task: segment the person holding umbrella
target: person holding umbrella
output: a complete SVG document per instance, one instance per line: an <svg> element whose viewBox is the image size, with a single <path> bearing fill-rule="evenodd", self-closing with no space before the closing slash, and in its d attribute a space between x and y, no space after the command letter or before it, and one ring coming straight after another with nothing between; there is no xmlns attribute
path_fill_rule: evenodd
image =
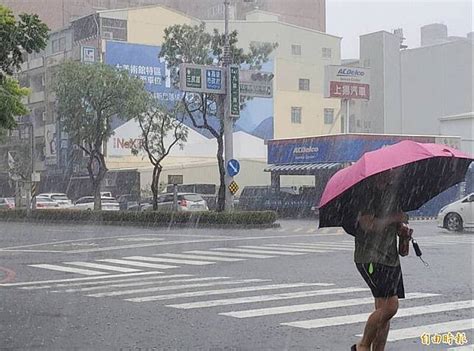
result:
<svg viewBox="0 0 474 351"><path fill-rule="evenodd" d="M371 345L373 350L384 350L390 326L390 320L396 313L398 309L398 299L405 297L402 273L397 245L397 236L402 226L408 222L408 216L399 209L396 200L396 186L400 173L389 171L377 176L373 181L373 185L380 193L379 197L371 199L364 208L359 211L357 215L354 260L358 270L369 287L375 300L375 310L369 317L364 330L363 336L359 344L353 346L351 350L371 350Z"/></svg>
<svg viewBox="0 0 474 351"><path fill-rule="evenodd" d="M321 198L319 206L319 227L343 227L346 232L355 237L354 261L358 270L370 288L375 300L375 311L368 317L362 339L350 349L354 351L384 350L390 327L390 320L397 313L399 298L404 298L405 294L399 255L408 255L408 245L412 231L407 227L408 218L405 213L420 208L423 204L450 187L463 181L473 157L444 145L418 143L410 140L406 140L374 151L367 152L354 164L337 172L328 182ZM422 254L413 241L417 257ZM401 239L397 250L397 235Z"/></svg>

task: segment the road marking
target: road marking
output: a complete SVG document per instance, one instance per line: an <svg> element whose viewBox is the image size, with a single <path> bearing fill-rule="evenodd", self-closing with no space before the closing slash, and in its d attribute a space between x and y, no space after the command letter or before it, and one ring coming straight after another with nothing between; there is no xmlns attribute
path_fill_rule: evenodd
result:
<svg viewBox="0 0 474 351"><path fill-rule="evenodd" d="M371 313L363 313L361 314L349 315L317 319L291 322L289 323L282 323L282 325L297 327L307 329L311 329L357 323L366 321L370 314ZM472 308L473 300L467 300L465 301L459 301L447 303L420 306L401 309L400 308L394 318L404 317L450 311L468 308Z"/></svg>
<svg viewBox="0 0 474 351"><path fill-rule="evenodd" d="M329 251L313 249L305 248L299 248L291 247L290 245L276 244L270 244L262 247L263 248L267 249L279 250L296 252L315 253L325 253ZM248 247L250 246L245 246Z"/></svg>
<svg viewBox="0 0 474 351"><path fill-rule="evenodd" d="M470 344L472 345L467 345L456 347L450 348L446 351L470 351L474 350L474 344Z"/></svg>
<svg viewBox="0 0 474 351"><path fill-rule="evenodd" d="M283 314L293 313L307 311L311 311L335 308L361 305L368 304L372 304L374 301L373 297L368 298L364 298L341 300L337 300L322 302L306 304L293 305L265 308L220 313L218 314L238 318L247 318ZM437 294L412 293L414 294L407 294L407 299L423 298L437 296Z"/></svg>
<svg viewBox="0 0 474 351"><path fill-rule="evenodd" d="M39 281L23 282L3 284L0 284L0 287L5 287L26 286L57 283L69 282L90 281L102 279L110 279L126 277L131 277L149 275L159 274L163 274L163 272L155 271L148 272L144 272L125 274L116 274L114 275L110 274L106 274L102 276L87 277L75 278L48 280Z"/></svg>
<svg viewBox="0 0 474 351"><path fill-rule="evenodd" d="M252 258L262 258L260 259L267 258L272 258L276 256L264 255L247 254L231 253L226 253L211 251L205 251L195 250L193 251L186 251L186 253L192 253L203 254L208 255L206 254L212 255L228 257Z"/></svg>
<svg viewBox="0 0 474 351"><path fill-rule="evenodd" d="M175 259L167 258L154 257L136 256L132 256L128 257L124 257L124 259L134 260L141 261L158 262L171 263L178 264L199 265L205 265L214 264L215 262L198 261L184 260Z"/></svg>
<svg viewBox="0 0 474 351"><path fill-rule="evenodd" d="M239 241L277 239L314 236L314 234L293 234L291 235L278 235L241 237L233 238L218 236L199 236L207 238L212 237L211 239L181 240L151 243L116 246L94 248L88 249L66 250L37 250L21 249L26 247L45 246L51 244L57 244L71 241L69 241L37 244L0 248L0 251L9 252L7 251L22 252L40 252L68 254L85 253L106 251L121 250L133 248L138 248L169 245L179 245L199 243ZM194 236L192 235L178 234L158 234L162 236ZM340 234L318 234L318 236L340 236ZM76 241L81 241L93 239L98 239L96 238L91 238L89 239L81 239ZM276 232L285 232L287 229L281 229ZM124 236L119 236L117 237L107 237L110 238L118 238ZM144 234L136 234L140 236ZM99 238L103 240L107 238Z"/></svg>
<svg viewBox="0 0 474 351"><path fill-rule="evenodd" d="M355 249L342 246L331 245L321 244L304 245L300 244L290 244L287 246L293 246L299 248L318 249L323 250L327 250L346 251L352 251Z"/></svg>
<svg viewBox="0 0 474 351"><path fill-rule="evenodd" d="M197 284L175 285L169 286L148 288L109 292L87 295L91 297L99 297L128 295L138 293L144 293L162 291L183 289L214 286L217 285L229 285L242 284L266 281L259 279L245 279L241 280L207 283Z"/></svg>
<svg viewBox="0 0 474 351"><path fill-rule="evenodd" d="M323 246L340 248L353 249L354 247L354 243L348 243L324 242L319 242L317 243L296 243L293 245L299 245L311 247L316 246Z"/></svg>
<svg viewBox="0 0 474 351"><path fill-rule="evenodd" d="M97 261L127 265L141 267L151 268L160 269L164 269L177 268L177 266L165 265L154 264L142 262L133 261L120 259L99 259L101 260L97 260Z"/></svg>
<svg viewBox="0 0 474 351"><path fill-rule="evenodd" d="M64 262L64 264L75 265L90 268L95 268L99 269L116 271L124 273L140 272L141 270L129 268L120 267L112 266L101 264L86 262L82 262L78 261L76 262Z"/></svg>
<svg viewBox="0 0 474 351"><path fill-rule="evenodd" d="M317 230L317 228L312 228L310 229L309 229L305 232L308 233L315 233Z"/></svg>
<svg viewBox="0 0 474 351"><path fill-rule="evenodd" d="M103 272L77 268L60 266L51 264L35 264L33 265L28 265L31 267L48 269L49 270L59 271L64 272L71 273L75 273L79 274L92 276L93 275L104 275L108 274L107 272Z"/></svg>
<svg viewBox="0 0 474 351"><path fill-rule="evenodd" d="M239 304L258 302L274 301L290 299L337 294L360 292L366 292L371 290L367 288L350 287L350 288L329 289L321 290L314 290L291 293L284 293L264 295L246 297L212 300L202 301L187 303L169 305L167 306L180 309L186 309L201 308ZM335 284L326 284L329 286Z"/></svg>
<svg viewBox="0 0 474 351"><path fill-rule="evenodd" d="M295 283L293 284L274 284L270 285L254 286L241 288L237 288L223 289L202 291L190 292L179 293L163 295L141 297L137 298L133 298L125 299L127 301L138 302L142 302L164 300L179 298L190 297L227 294L233 293L248 292L267 290L283 289L290 288L296 288L312 286L321 286L322 283Z"/></svg>
<svg viewBox="0 0 474 351"><path fill-rule="evenodd" d="M95 286L82 288L78 288L59 290L51 291L54 292L61 292L65 293L78 292L82 292L98 290L114 288L128 287L135 286L139 286L152 285L161 283L161 284L189 282L209 281L213 281L229 279L229 277L211 277L201 278L179 279L173 279L164 281L160 281L163 276L159 276L151 281L143 281L124 283L105 285Z"/></svg>
<svg viewBox="0 0 474 351"><path fill-rule="evenodd" d="M254 253L259 254L263 254L284 255L304 255L304 253L298 253L294 252L292 253L288 252L274 251L257 249L253 249L235 248L217 248L215 249L210 249L213 250L228 251L233 252Z"/></svg>
<svg viewBox="0 0 474 351"><path fill-rule="evenodd" d="M244 259L234 258L214 257L202 255L182 254L177 254L167 253L165 254L156 254L155 256L163 257L178 258L189 259L204 260L208 260L226 262L231 262L244 261Z"/></svg>
<svg viewBox="0 0 474 351"><path fill-rule="evenodd" d="M34 290L54 288L60 288L65 287L65 288L78 286L99 285L104 285L108 284L129 282L138 281L154 280L158 278L154 276L146 276L142 277L134 277L122 279L116 279L110 280L108 279L100 281L90 281L71 283L63 283L46 285L36 286L29 286L19 287L19 289L30 290ZM160 275L159 277L163 279L179 278L184 277L190 277L193 275L187 274L176 274L174 275Z"/></svg>
<svg viewBox="0 0 474 351"><path fill-rule="evenodd" d="M301 228L296 228L292 231L295 233L299 232L303 230L303 228L299 227Z"/></svg>
<svg viewBox="0 0 474 351"><path fill-rule="evenodd" d="M430 333L430 334L451 332L455 331L468 330L473 329L474 319L466 319L462 320L459 320L420 326L416 327L390 330L387 340L391 342L396 341L414 338L418 338L424 333Z"/></svg>

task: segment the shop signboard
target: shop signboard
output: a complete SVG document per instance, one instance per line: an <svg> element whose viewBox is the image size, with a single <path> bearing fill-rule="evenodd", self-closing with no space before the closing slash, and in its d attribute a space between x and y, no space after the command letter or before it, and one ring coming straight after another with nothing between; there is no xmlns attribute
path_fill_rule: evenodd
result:
<svg viewBox="0 0 474 351"><path fill-rule="evenodd" d="M368 68L346 66L334 65L329 65L325 67L325 98L358 99L370 100L370 69Z"/></svg>

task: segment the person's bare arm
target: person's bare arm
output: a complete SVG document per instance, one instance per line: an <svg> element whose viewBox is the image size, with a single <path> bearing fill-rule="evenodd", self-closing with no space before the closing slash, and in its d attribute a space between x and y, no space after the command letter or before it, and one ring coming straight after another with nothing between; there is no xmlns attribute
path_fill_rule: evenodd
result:
<svg viewBox="0 0 474 351"><path fill-rule="evenodd" d="M362 230L368 233L374 233L383 231L387 227L392 224L403 223L407 221L407 215L402 212L398 213L392 214L385 217L379 218L369 214L360 215L358 219L359 225Z"/></svg>

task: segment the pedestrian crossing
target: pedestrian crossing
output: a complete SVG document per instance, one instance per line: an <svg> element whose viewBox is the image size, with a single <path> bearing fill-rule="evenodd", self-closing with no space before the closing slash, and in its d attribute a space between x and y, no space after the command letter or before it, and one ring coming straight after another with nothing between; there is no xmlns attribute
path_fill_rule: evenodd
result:
<svg viewBox="0 0 474 351"><path fill-rule="evenodd" d="M349 239L335 241L299 242L262 244L256 245L241 245L233 247L224 247L210 248L206 250L192 250L179 253L161 253L148 256L140 255L115 258L99 259L91 262L87 261L67 261L53 264L47 263L31 264L30 267L89 276L122 273L132 273L150 270L164 270L175 269L188 266L203 266L239 262L251 259L270 259L278 257L283 257L334 253L351 254L354 249L354 239ZM431 237L426 236L417 238L421 248L451 245L468 245L474 243L473 239L469 237L457 237L443 236Z"/></svg>
<svg viewBox="0 0 474 351"><path fill-rule="evenodd" d="M202 276L191 274L169 274L156 271L131 273L31 282L0 284L0 289L16 289L31 293L35 291L59 294L78 294L89 299L113 298L132 304L148 304L149 308L160 307L185 311L209 312L213 314L243 322L248 319L267 319L267 323L275 323L282 327L316 330L336 329L328 335L338 335L342 327L362 331L363 326L373 308L373 298L368 288L359 286L339 286L331 282L284 282L258 278L235 278L227 276ZM388 338L389 343L418 338L424 333L442 333L466 331L470 342L473 328L472 309L474 305L474 299L462 299L454 302L451 297L429 292L416 291L407 294L406 299L400 301L400 306ZM352 334L354 341L361 336ZM453 350L464 350L456 346ZM397 324L397 320L403 321Z"/></svg>

